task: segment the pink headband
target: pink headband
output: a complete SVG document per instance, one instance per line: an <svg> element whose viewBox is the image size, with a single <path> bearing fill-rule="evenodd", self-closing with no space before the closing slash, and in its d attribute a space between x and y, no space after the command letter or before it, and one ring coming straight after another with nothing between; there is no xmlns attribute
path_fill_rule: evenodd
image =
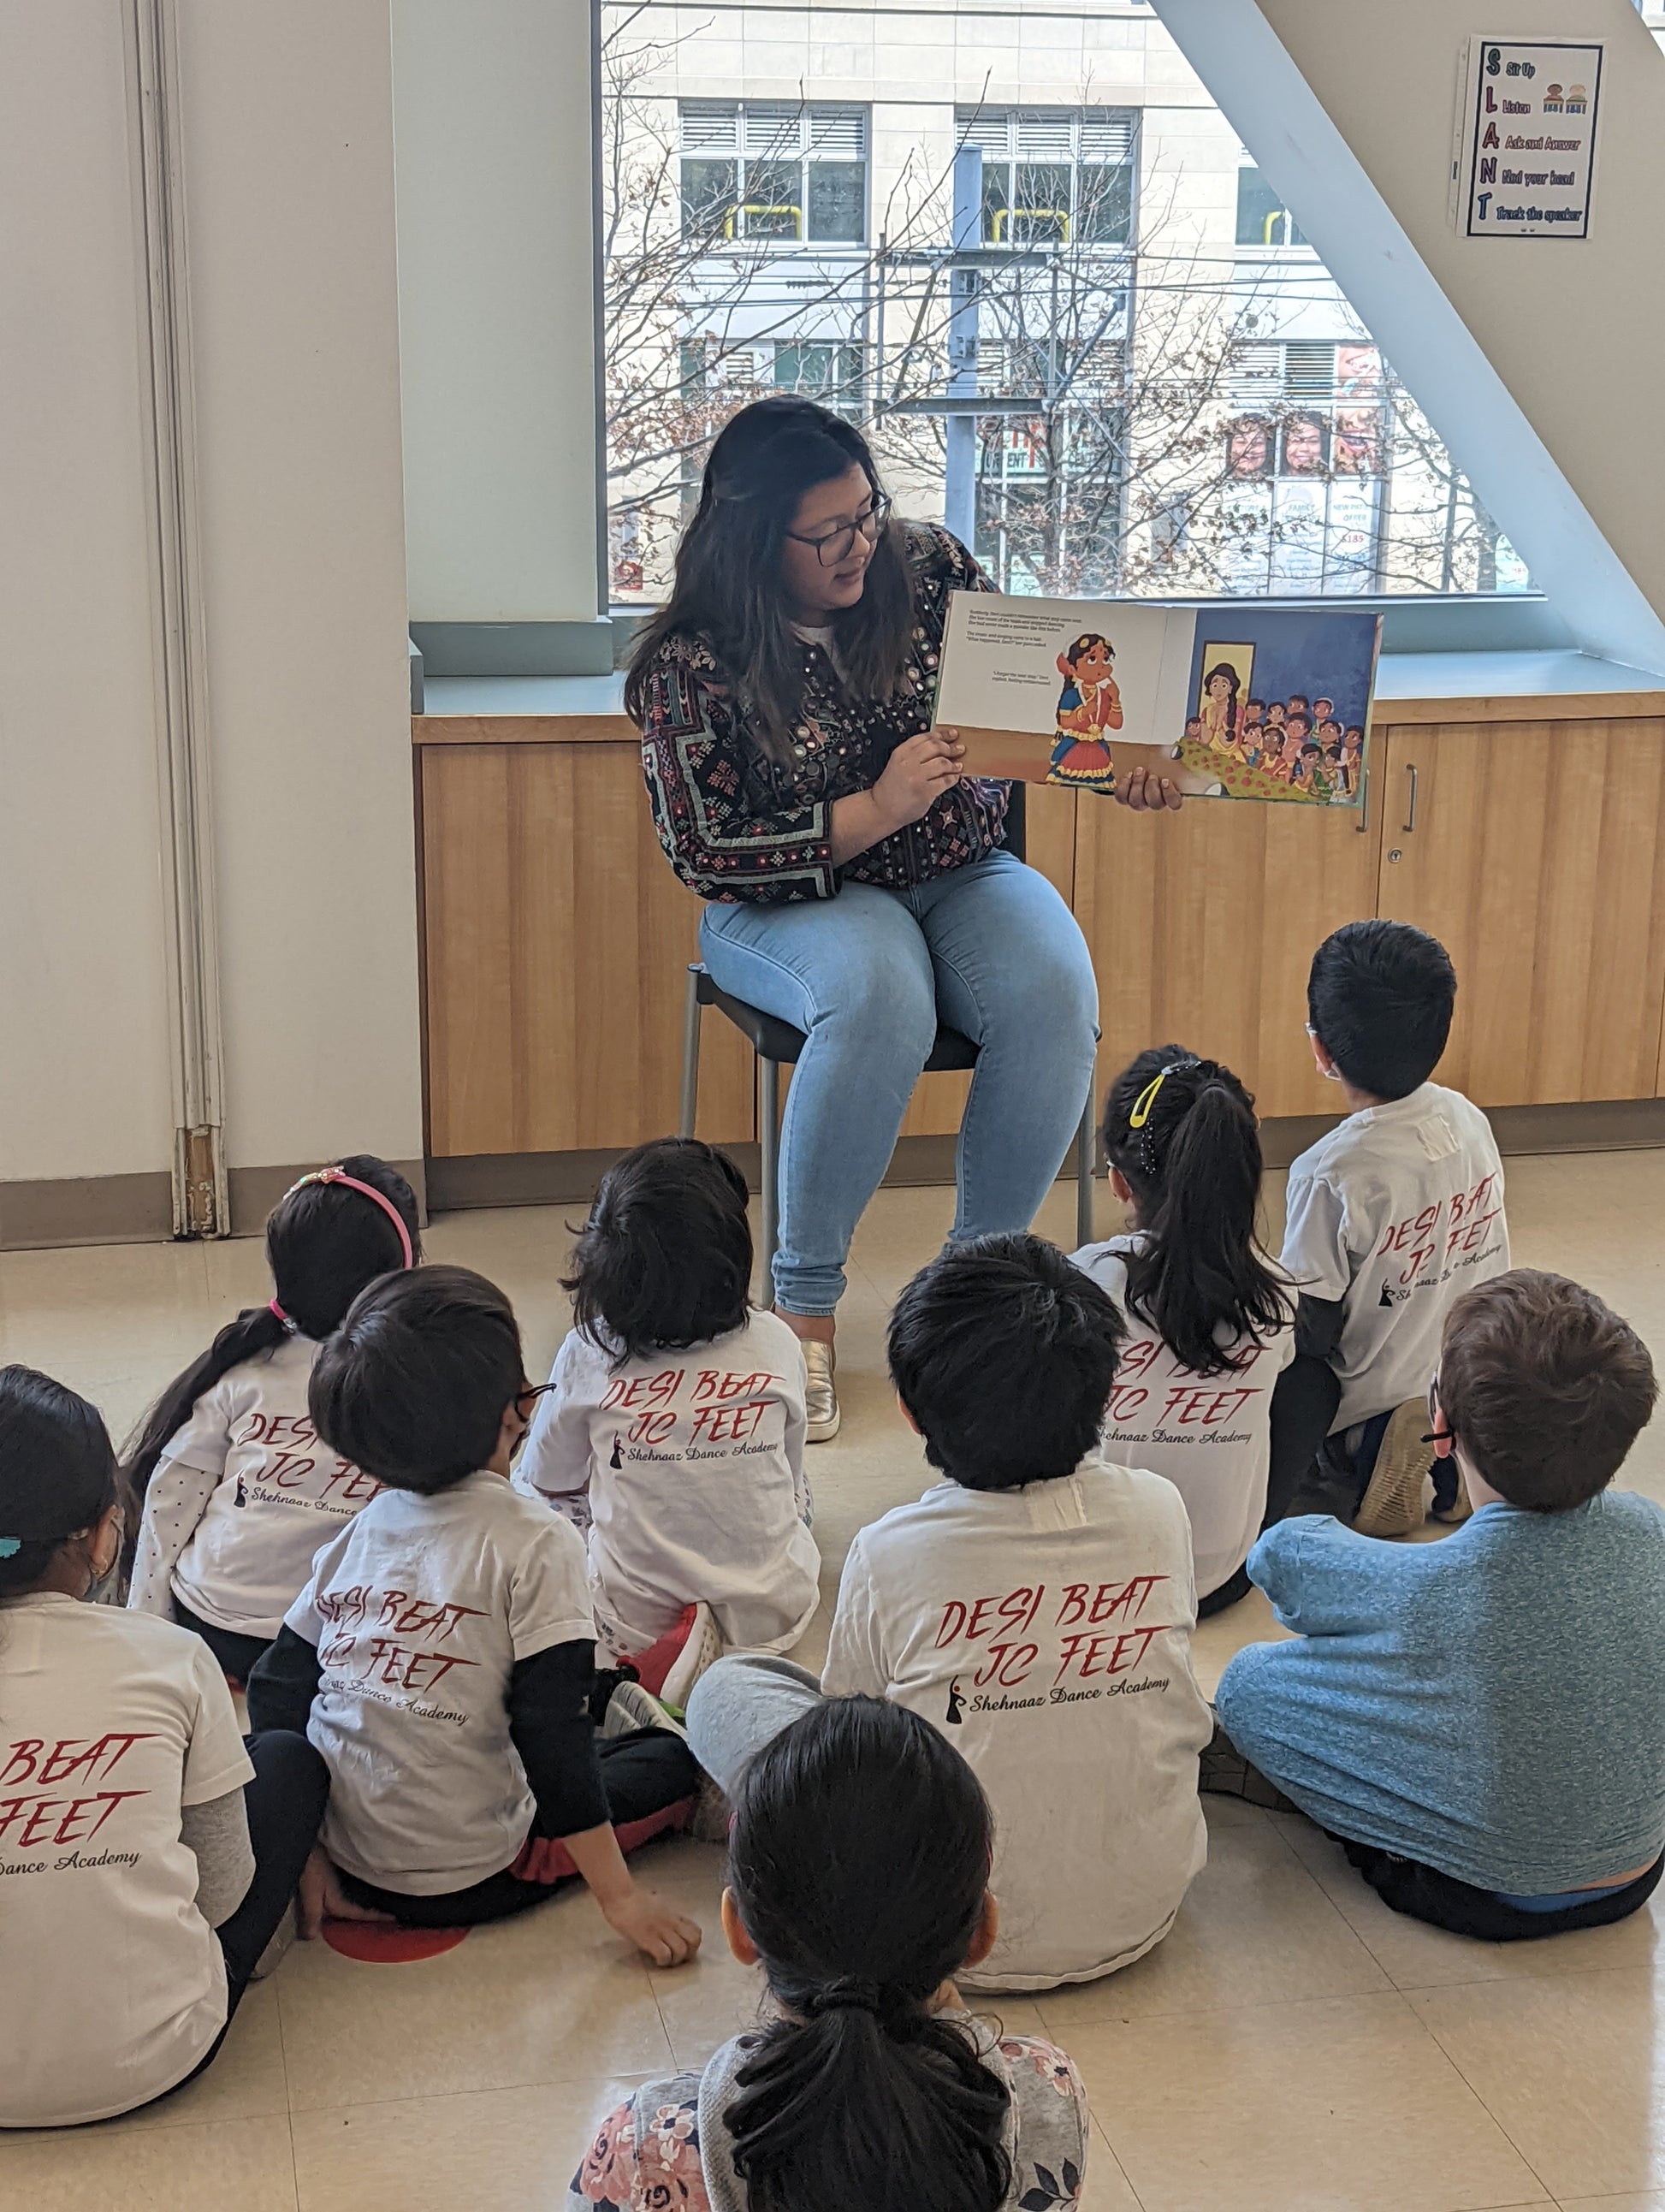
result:
<svg viewBox="0 0 1665 2212"><path fill-rule="evenodd" d="M300 1189L315 1184L337 1184L355 1190L374 1201L391 1219L398 1232L403 1254L402 1267L408 1270L414 1263L414 1248L407 1224L396 1206L386 1194L363 1181L346 1174L340 1167L332 1165L303 1176L284 1195L286 1199ZM270 1310L281 1320L287 1322L289 1317L275 1297L269 1303Z"/></svg>

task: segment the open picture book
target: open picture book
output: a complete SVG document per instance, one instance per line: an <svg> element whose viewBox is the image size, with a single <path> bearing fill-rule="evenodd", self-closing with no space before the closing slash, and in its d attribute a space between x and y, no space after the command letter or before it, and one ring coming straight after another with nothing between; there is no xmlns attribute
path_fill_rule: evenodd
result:
<svg viewBox="0 0 1665 2212"><path fill-rule="evenodd" d="M1288 609L1251 604L1199 611L1127 600L1060 600L963 592L951 594L937 697L936 722L957 727L965 744L967 774L1115 793L1118 779L1139 764L1190 794L1317 805L1358 805L1362 794L1381 620L1375 613Z"/></svg>

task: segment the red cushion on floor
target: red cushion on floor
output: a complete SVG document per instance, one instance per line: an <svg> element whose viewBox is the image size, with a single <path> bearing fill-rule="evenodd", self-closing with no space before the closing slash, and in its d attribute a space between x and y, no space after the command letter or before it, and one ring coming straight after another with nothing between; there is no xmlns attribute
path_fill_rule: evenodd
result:
<svg viewBox="0 0 1665 2212"><path fill-rule="evenodd" d="M331 1918L323 1922L323 1940L339 1954L363 1963L407 1963L438 1956L462 1944L469 1932L466 1928L423 1929L404 1927L396 1924Z"/></svg>

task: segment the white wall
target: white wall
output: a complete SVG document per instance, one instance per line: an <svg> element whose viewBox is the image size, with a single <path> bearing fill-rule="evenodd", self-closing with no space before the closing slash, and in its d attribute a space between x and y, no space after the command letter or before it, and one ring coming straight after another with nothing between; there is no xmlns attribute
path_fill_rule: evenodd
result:
<svg viewBox="0 0 1665 2212"><path fill-rule="evenodd" d="M599 615L594 359L591 23L588 0L392 0L410 612L415 622L584 621Z"/></svg>
<svg viewBox="0 0 1665 2212"><path fill-rule="evenodd" d="M387 0L179 0L182 137L191 277L226 1052L226 1140L232 1165L283 1165L356 1147L406 1158L422 1152L411 778L405 638ZM138 248L128 155L121 9L112 0L12 0L0 13L0 351L5 375L0 594L0 1182L166 1170L172 1149L148 556L142 467Z"/></svg>
<svg viewBox="0 0 1665 2212"><path fill-rule="evenodd" d="M191 0L181 14L180 70L194 341L226 1051L228 1162L233 1166L295 1163L352 1148L408 1158L422 1152L412 782L404 592L389 27L386 0Z"/></svg>
<svg viewBox="0 0 1665 2212"><path fill-rule="evenodd" d="M0 9L0 1181L143 1172L167 1167L172 1145L136 311L136 260L130 207L122 27L118 12L103 0L39 0Z"/></svg>

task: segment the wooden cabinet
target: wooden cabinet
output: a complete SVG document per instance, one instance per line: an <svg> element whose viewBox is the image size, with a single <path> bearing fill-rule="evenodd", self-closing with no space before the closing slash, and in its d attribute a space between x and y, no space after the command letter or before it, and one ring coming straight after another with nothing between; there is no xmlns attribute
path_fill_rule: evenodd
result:
<svg viewBox="0 0 1665 2212"><path fill-rule="evenodd" d="M1102 1013L1101 1084L1146 1045L1176 1041L1236 1067L1268 1117L1333 1114L1337 1093L1316 1076L1304 1031L1306 975L1316 945L1341 922L1377 913L1425 927L1448 945L1460 976L1456 1024L1441 1074L1486 1107L1665 1096L1661 1054L1665 983L1665 701L1642 694L1528 702L1474 701L1457 723L1443 702L1397 702L1377 717L1367 813L1193 802L1176 817L1147 820L1094 797L1034 787L1028 793L1027 854L1075 908L1098 972ZM634 734L619 720L418 719L429 1151L439 1157L618 1149L677 1125L684 965L695 951L700 902L675 882L653 834ZM730 1143L756 1137L750 1052L726 1021L707 1019L702 1060L700 1133ZM958 1127L969 1078L924 1079L903 1125L903 1135L949 1135Z"/></svg>
<svg viewBox="0 0 1665 2212"><path fill-rule="evenodd" d="M621 1148L675 1128L678 1109L685 962L695 956L700 902L672 877L653 831L635 744L428 744L418 752L422 836L422 934L430 1153L439 1157ZM749 1140L756 1134L750 1051L726 1022L708 1020L702 1045L699 1133L718 1141Z"/></svg>
<svg viewBox="0 0 1665 2212"><path fill-rule="evenodd" d="M1447 946L1459 974L1456 1017L1440 1077L1487 1106L1653 1097L1658 1091L1662 1007L1665 1001L1665 725L1651 718L1395 726L1376 748L1382 850L1376 910L1428 929Z"/></svg>
<svg viewBox="0 0 1665 2212"><path fill-rule="evenodd" d="M1374 795L1361 829L1360 811L1194 801L1178 815L1152 819L1089 797L1079 801L1074 904L1098 975L1101 1009L1100 1088L1146 1046L1173 1042L1232 1066L1255 1094L1263 1116L1333 1112L1336 1092L1316 1074L1305 1031L1307 973L1314 947L1334 927L1376 910L1379 814Z"/></svg>

